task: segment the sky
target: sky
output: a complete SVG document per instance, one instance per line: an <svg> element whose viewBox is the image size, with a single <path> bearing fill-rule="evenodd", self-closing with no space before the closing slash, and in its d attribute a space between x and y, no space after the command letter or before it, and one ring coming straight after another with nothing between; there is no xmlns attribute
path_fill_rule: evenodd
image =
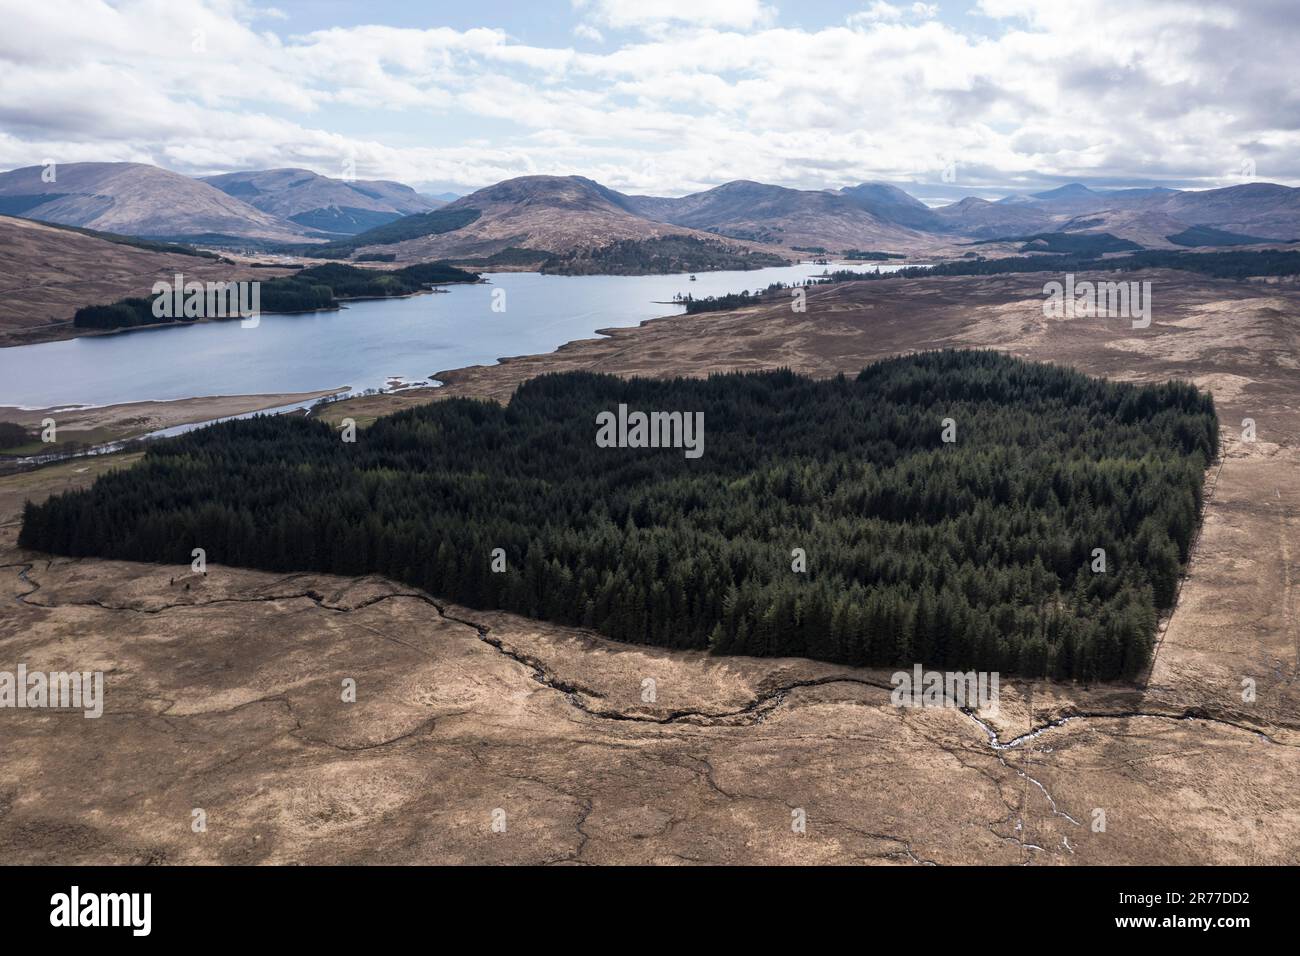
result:
<svg viewBox="0 0 1300 956"><path fill-rule="evenodd" d="M779 0L476 0L472 3L315 0L0 0L0 170L55 161L139 161L193 175L284 166L406 182L426 191L464 193L514 175L581 174L625 192L677 196L741 178L817 190L876 180L895 183L930 201L1038 190L1069 182L1209 188L1254 180L1300 185L1300 91L1294 59L1300 43L1298 0L974 0L922 2Z"/></svg>

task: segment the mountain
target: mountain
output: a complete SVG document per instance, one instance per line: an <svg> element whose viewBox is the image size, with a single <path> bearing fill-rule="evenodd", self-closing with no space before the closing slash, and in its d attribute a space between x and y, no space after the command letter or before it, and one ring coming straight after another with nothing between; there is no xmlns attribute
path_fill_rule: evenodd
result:
<svg viewBox="0 0 1300 956"><path fill-rule="evenodd" d="M1094 190L1082 184L1072 183L1048 190L1030 194L1022 199L1052 215L1078 215L1084 213L1113 207L1117 200L1112 192Z"/></svg>
<svg viewBox="0 0 1300 956"><path fill-rule="evenodd" d="M1042 192L1031 194L1031 198L1046 202L1071 202L1095 200L1100 194L1079 183L1073 183Z"/></svg>
<svg viewBox="0 0 1300 956"><path fill-rule="evenodd" d="M205 177L202 181L258 209L312 230L341 235L353 235L411 214L427 212L442 206L444 202L424 197L410 187L396 182L364 180L349 181L327 177L305 169L286 168L234 173Z"/></svg>
<svg viewBox="0 0 1300 956"><path fill-rule="evenodd" d="M1052 231L1054 217L1036 204L992 202L975 197L968 197L958 202L932 210L943 224L943 230L976 239L993 239Z"/></svg>
<svg viewBox="0 0 1300 956"><path fill-rule="evenodd" d="M1138 207L1113 209L1087 213L1061 223L1058 228L1062 232L1107 234L1134 242L1146 248L1157 249L1163 248L1172 249L1178 246L1167 237L1184 233L1189 228L1187 223L1172 217L1159 208Z"/></svg>
<svg viewBox="0 0 1300 956"><path fill-rule="evenodd" d="M301 238L308 230L281 217L261 210L206 183L151 165L136 163L72 163L53 166L54 182L43 182L44 166L33 166L0 173L0 213L126 235L171 238L221 236L277 241Z"/></svg>
<svg viewBox="0 0 1300 956"><path fill-rule="evenodd" d="M1188 224L1209 226L1226 231L1277 240L1300 239L1300 189L1269 183L1250 183L1218 189L1192 192L1178 192L1160 201L1160 208L1169 215Z"/></svg>
<svg viewBox="0 0 1300 956"><path fill-rule="evenodd" d="M848 196L824 191L791 189L744 180L731 182L706 191L679 198L623 196L625 207L649 218L737 239L790 249L823 247L835 252L850 249L906 250L921 247L928 241L915 230L876 215Z"/></svg>
<svg viewBox="0 0 1300 956"><path fill-rule="evenodd" d="M1204 244L1216 234L1232 235L1234 243L1253 237L1283 239L1300 235L1300 190L1260 184L1194 194L1155 187L1098 191L1077 183L997 202L970 197L944 207L930 208L894 185L869 182L833 191L802 190L738 180L704 191L676 198L623 194L584 177L527 176L501 182L449 203L435 214L425 213L385 225L336 245L339 253L395 253L400 261L449 256L522 267L543 251L563 256L616 243L685 235L709 235L771 251L868 249L932 254L963 240L1006 239L1056 233L1104 234L1149 248L1177 248L1170 235ZM1199 225L1220 231L1187 233Z"/></svg>
<svg viewBox="0 0 1300 956"><path fill-rule="evenodd" d="M56 166L54 182L43 182L44 167L29 167L0 174L0 213L113 233L218 245L276 246L297 249L334 237L321 254L346 258L358 253L393 257L406 262L449 257L517 267L624 243L688 236L721 240L728 249L711 251L710 258L741 249L786 255L824 249L833 254L852 249L941 255L955 243L1056 233L1105 233L1152 248L1171 248L1173 235L1203 246L1219 235L1227 242L1300 239L1300 190L1263 182L1197 192L1145 187L1102 191L1077 183L993 202L973 197L933 209L891 184L870 181L836 190L804 190L740 180L678 198L627 195L580 176L524 176L498 183L443 204L402 184L384 181L345 181L294 168L231 173L195 179L149 165L134 163L78 163ZM627 250L627 262L640 262L643 251Z"/></svg>
<svg viewBox="0 0 1300 956"><path fill-rule="evenodd" d="M667 236L700 235L693 230L655 221L636 212L628 197L581 176L525 176L497 183L451 202L426 219L438 231L396 242L386 242L360 248L361 253L395 253L400 261L428 258L485 257L511 250L531 250L560 255L602 247L621 240L643 240ZM378 230L394 236L408 231L407 220L399 220ZM363 234L354 241L366 240L368 234Z"/></svg>
<svg viewBox="0 0 1300 956"><path fill-rule="evenodd" d="M1217 234L1229 245L1300 238L1300 190L1275 184L1256 183L1203 191L1183 191L1154 187L1108 190L1094 190L1077 183L1026 196L1008 197L993 204L972 197L933 211L957 233L975 238L1000 238L1055 231L1108 233L1150 248L1174 248L1189 241L1208 246ZM1172 242L1170 236L1183 236L1184 243ZM1209 231L1186 232L1193 227L1206 227Z"/></svg>
<svg viewBox="0 0 1300 956"><path fill-rule="evenodd" d="M1139 199L1169 197L1179 192L1177 190L1165 187L1136 187L1132 188L1112 189L1099 194L1113 201L1116 200L1125 201L1133 199Z"/></svg>
<svg viewBox="0 0 1300 956"><path fill-rule="evenodd" d="M1143 187L1095 190L1076 182L1049 190L1026 195L1008 196L998 202L1019 202L1036 203L1050 208L1055 212L1076 211L1109 208L1132 205L1134 201L1164 198L1175 194L1179 191L1163 187Z"/></svg>
<svg viewBox="0 0 1300 956"><path fill-rule="evenodd" d="M461 229L479 218L479 211L467 208L446 209L442 208L398 218L353 235L339 238L322 244L300 247L292 252L316 258L349 258L362 249L383 246L395 246L407 240L425 239ZM379 255L397 255L386 252Z"/></svg>
<svg viewBox="0 0 1300 956"><path fill-rule="evenodd" d="M876 217L905 227L922 231L942 231L945 222L929 207L903 190L890 184L869 181L856 186L840 188L839 193Z"/></svg>

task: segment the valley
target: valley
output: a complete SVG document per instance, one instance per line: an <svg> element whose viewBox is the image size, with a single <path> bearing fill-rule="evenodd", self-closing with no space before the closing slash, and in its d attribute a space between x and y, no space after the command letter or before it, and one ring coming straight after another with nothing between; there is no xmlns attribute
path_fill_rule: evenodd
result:
<svg viewBox="0 0 1300 956"><path fill-rule="evenodd" d="M349 263L381 272L440 261L478 272L533 271L564 275L641 275L771 268L797 263L857 261L861 250L875 250L892 263L949 262L1006 256L1062 255L1086 250L1100 256L1145 250L1286 250L1300 234L1300 190L1269 183L1248 183L1211 190L1133 189L1095 190L1079 184L991 201L974 196L931 208L897 186L881 182L814 191L739 180L679 198L625 194L583 176L517 176L445 202L391 181L340 179L293 167L193 178L141 163L75 163L0 172L0 245L10 276L0 307L0 347L66 338L85 332L71 323L77 309L146 294L153 281L184 270L203 281L271 280L323 262Z"/></svg>
<svg viewBox="0 0 1300 956"><path fill-rule="evenodd" d="M0 172L0 419L27 431L0 473L0 579L9 582L0 646L36 670L91 666L107 675L103 720L29 709L5 715L15 745L0 753L0 848L13 862L154 863L587 863L1029 865L1294 863L1300 832L1295 533L1300 524L1300 290L1295 283L1300 189L1259 182L1208 190L1060 188L929 206L891 182L806 190L740 180L672 198L621 192L585 176L525 175L441 199L392 181L332 177L295 167L188 177L141 163L77 163ZM1136 388L1122 407L1175 402L1143 439L1101 407L1024 409L894 404L887 421L928 421L959 407L1004 438L965 455L962 476L885 423L864 448L902 454L889 487L876 472L845 483L847 460L817 454L795 469L752 462L735 430L742 405L709 407L734 430L709 437L710 453L744 463L739 471L642 485L648 464L580 506L600 471L564 489L582 457L562 415L548 434L491 433L500 474L451 440L399 480L401 449L431 433L480 434L493 410L464 411L450 400L565 402L596 386L609 406L667 387L684 408L725 383L812 395L870 367L925 378L927 362L950 363L935 382L982 390L1009 358L1080 397L1063 367ZM508 492L482 521L519 556L543 520L519 505L543 495L560 512L614 511L595 527L550 528L544 549L588 564L537 564L497 581L451 547L485 552L487 531L441 501L479 501L487 475ZM154 322L147 291L179 274L200 282L258 281L268 304L258 322ZM993 705L898 707L892 668L914 658L994 676ZM1142 322L1043 308L1052 278L1068 285L1122 281L1143 289ZM992 528L989 508L1031 469L1016 455L1052 434L1065 444L1024 461L1071 460L1071 470L1017 494L1060 506ZM776 531L817 541L834 582L801 591L754 557ZM133 442L265 412L291 416L222 431L250 436L247 450L184 440L172 465ZM245 520L262 480L240 469L294 446L299 470L271 474L281 509L264 529ZM1088 538L1119 519L1110 557L1135 567L1114 588L1073 573ZM246 566L189 567L176 530L198 520ZM332 430L358 428L396 443L354 472L334 464ZM1200 446L1191 395L1175 379L1212 396L1219 440ZM650 501L684 499L717 533L680 528ZM514 470L547 448L558 467L531 487ZM456 534L359 536L359 528L406 528L418 518ZM101 479L102 498L28 509ZM847 506L939 522L847 521ZM390 512L347 512L381 483ZM1058 529L1050 543L1007 531L1024 522ZM88 785L70 792L59 781L89 766ZM52 419L60 432L52 449L34 437ZM187 827L196 807L212 822L201 835ZM855 427L842 426L821 445L841 447ZM1082 464L1085 433L1101 458ZM794 397L765 399L789 417ZM193 454L203 469L175 484ZM814 428L783 432L799 448ZM847 410L815 411L821 428ZM308 462L307 432L323 442Z"/></svg>
<svg viewBox="0 0 1300 956"><path fill-rule="evenodd" d="M15 546L21 500L80 485L115 462L112 456L0 479L0 560L14 601L0 628L0 642L39 668L66 664L65 635L78 634L78 659L107 672L106 714L100 721L23 711L9 723L19 744L2 755L5 788L0 843L12 860L94 862L363 862L378 853L392 862L1049 864L1148 863L1294 863L1300 820L1295 790L1300 649L1295 612L1295 535L1300 498L1299 294L1289 282L1231 282L1160 270L1131 277L1152 282L1159 303L1149 330L1108 318L1045 319L1039 277L1014 275L849 282L809 290L807 314L779 305L657 319L544 354L438 374L445 387L348 399L323 412L332 422L459 395L507 400L524 379L565 368L652 376L785 367L817 377L855 371L874 359L936 346L992 348L1134 383L1187 378L1215 395L1224 455L1207 477L1204 525L1149 674L1135 685L1003 679L997 716L891 706L889 673L793 659L724 658L611 642L588 631L451 606L437 596L380 579L273 574L211 566L203 577L175 567L32 555ZM70 792L58 782L83 765L96 768L90 788ZM206 807L213 826L200 838L188 828L192 807ZM343 677L358 679L357 703L339 701ZM790 832L794 810L806 811L807 833ZM1259 423L1255 442L1240 439L1245 417ZM1242 679L1255 681L1255 699L1242 700ZM496 809L509 825L493 832Z"/></svg>

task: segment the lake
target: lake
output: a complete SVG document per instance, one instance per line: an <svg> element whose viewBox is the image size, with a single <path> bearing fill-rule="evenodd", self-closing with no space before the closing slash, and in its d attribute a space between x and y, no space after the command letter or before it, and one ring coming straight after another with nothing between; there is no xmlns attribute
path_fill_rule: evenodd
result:
<svg viewBox="0 0 1300 956"><path fill-rule="evenodd" d="M352 303L342 310L292 315L263 315L255 328L242 328L238 320L159 328L0 349L0 404L33 407L80 404L96 405L202 396L311 391L346 386L356 391L383 387L392 380L427 381L438 371L494 362L501 357L550 352L571 340L591 337L599 328L635 326L645 319L685 312L671 301L675 293L697 297L764 288L775 281L794 282L819 274L827 267L807 264L750 271L699 273L695 282L686 274L661 276L549 276L536 273L494 273L487 283L449 287L448 293ZM493 291L504 290L505 311L493 311ZM894 271L899 265L858 267L859 271Z"/></svg>

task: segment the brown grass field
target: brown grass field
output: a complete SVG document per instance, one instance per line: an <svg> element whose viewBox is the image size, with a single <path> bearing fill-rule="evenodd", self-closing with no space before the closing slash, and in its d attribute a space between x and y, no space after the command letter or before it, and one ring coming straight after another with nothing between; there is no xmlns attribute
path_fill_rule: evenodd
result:
<svg viewBox="0 0 1300 956"><path fill-rule="evenodd" d="M6 265L0 276L0 347L30 344L92 334L72 326L73 317L80 306L111 303L125 297L148 295L155 281L171 281L178 272L190 279L208 281L264 280L289 273L290 269L252 269L250 258L232 254L224 256L227 261L139 248L24 219L0 215L0 261Z"/></svg>
<svg viewBox="0 0 1300 956"><path fill-rule="evenodd" d="M0 859L12 863L484 863L1279 864L1300 862L1300 517L1300 291L1288 284L1222 282L1164 270L1128 278L1153 281L1154 324L1140 331L1122 319L1043 319L1040 275L863 282L814 289L802 315L781 304L735 312L663 319L540 355L439 375L446 388L337 403L327 414L364 420L401 406L455 394L506 400L519 381L545 370L588 369L647 376L786 366L815 376L854 371L875 358L932 347L989 347L1134 382L1188 378L1216 395L1225 453L1209 472L1203 532L1148 680L1140 687L1003 682L1000 713L972 716L953 709L898 709L888 702L888 674L790 659L721 658L618 644L582 631L458 607L384 580L270 574L213 566L205 578L181 568L53 557L15 547L21 504L130 463L111 458L72 462L0 479L0 670L103 670L107 689L104 715L0 709ZM1257 441L1240 440L1245 417L1257 421ZM345 678L357 681L356 703L340 700ZM206 811L207 832L192 831L193 810ZM657 699L642 701L644 679L656 681ZM796 810L806 812L806 834L790 827ZM1243 701L1243 679L1255 681L1257 698Z"/></svg>

